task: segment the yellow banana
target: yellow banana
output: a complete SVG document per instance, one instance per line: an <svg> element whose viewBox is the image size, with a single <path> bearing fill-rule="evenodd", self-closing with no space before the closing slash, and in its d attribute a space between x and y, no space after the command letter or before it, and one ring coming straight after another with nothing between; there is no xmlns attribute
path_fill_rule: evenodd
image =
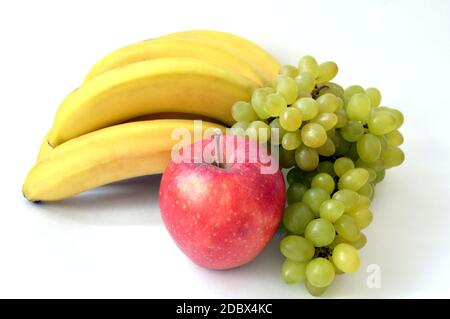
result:
<svg viewBox="0 0 450 319"><path fill-rule="evenodd" d="M219 43L211 43L205 39L181 37L182 38L161 38L148 40L126 46L112 52L104 57L95 64L86 76L85 81L89 80L94 77L107 71L133 63L147 60L170 57L189 57L207 60L234 71L261 85L265 82L239 54Z"/></svg>
<svg viewBox="0 0 450 319"><path fill-rule="evenodd" d="M87 133L140 116L153 113L176 112L196 114L208 117L229 125L233 123L231 115L231 105L238 100L249 100L252 92L259 85L239 74L204 60L189 58L165 58L134 63L103 73L86 82L63 101L56 114L53 126L49 135L49 144L54 147L69 140Z"/></svg>
<svg viewBox="0 0 450 319"><path fill-rule="evenodd" d="M48 143L48 134L50 133L47 133L44 139L41 143L38 155L36 161L38 161L48 156L48 155L52 150L53 149Z"/></svg>
<svg viewBox="0 0 450 319"><path fill-rule="evenodd" d="M181 113L169 112L167 113L163 113L149 114L142 116L134 118L130 120L123 122L126 123L140 121L156 120L165 119L192 120L201 120L207 122L213 122L225 126L225 124L219 122L207 117L193 114ZM36 162L48 156L53 149L48 143L48 132L42 141L40 147Z"/></svg>
<svg viewBox="0 0 450 319"><path fill-rule="evenodd" d="M207 30L192 30L188 31L182 31L163 36L162 38L178 38L183 37L201 39L205 39L211 42L224 45L240 53L259 75L261 78L265 79L265 84L270 85L271 81L278 73L280 65L275 58L268 53L268 52L249 40L233 34L219 31Z"/></svg>
<svg viewBox="0 0 450 319"><path fill-rule="evenodd" d="M172 147L180 141L172 140L171 135L175 128L186 128L194 138L194 120L153 120L128 123L113 126L93 132L67 142L53 149L48 156L37 162L28 175L23 186L23 194L29 201L52 201L66 198L96 187L117 181L139 176L161 173L169 161ZM203 132L217 128L224 130L223 126L208 122L202 122Z"/></svg>

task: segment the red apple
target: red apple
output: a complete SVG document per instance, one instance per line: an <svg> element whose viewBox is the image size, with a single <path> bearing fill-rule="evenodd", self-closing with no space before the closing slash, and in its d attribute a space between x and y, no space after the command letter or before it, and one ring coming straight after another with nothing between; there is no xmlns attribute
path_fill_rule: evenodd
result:
<svg viewBox="0 0 450 319"><path fill-rule="evenodd" d="M182 163L170 162L163 175L160 188L159 203L163 220L170 234L180 249L194 262L203 267L214 269L228 269L248 263L260 253L272 238L280 222L285 204L285 185L283 177L278 167L272 174L262 173L261 168L268 165L266 161L271 156L266 154L264 163L259 159L252 158L250 148L259 146L255 142L236 136L221 136L220 150L227 162L226 167L220 167L195 153L195 149L205 151L212 148L211 156L216 156L214 146L215 142L214 138L198 142L183 150L191 159ZM236 143L230 148L227 143L233 139L244 143ZM243 154L246 161L238 160Z"/></svg>

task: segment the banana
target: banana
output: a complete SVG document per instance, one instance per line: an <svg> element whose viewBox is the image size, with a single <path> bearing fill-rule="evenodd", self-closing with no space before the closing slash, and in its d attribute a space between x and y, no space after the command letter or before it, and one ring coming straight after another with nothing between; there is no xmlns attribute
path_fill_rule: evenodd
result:
<svg viewBox="0 0 450 319"><path fill-rule="evenodd" d="M167 112L169 113L163 113L149 114L131 119L123 123L127 123L139 121L146 121L150 120L167 119L190 120L201 120L205 122L214 122L222 126L226 125L218 122L213 119L206 117L193 114L181 113ZM53 149L48 143L48 132L42 141L40 147L37 159L36 161L40 161L42 159L47 157Z"/></svg>
<svg viewBox="0 0 450 319"><path fill-rule="evenodd" d="M228 48L220 43L211 43L205 39L181 37L182 38L165 38L151 39L123 47L110 53L97 62L88 73L85 79L87 81L98 75L110 70L133 63L147 60L170 57L189 57L203 59L212 62L236 72L261 85L264 83L264 79L260 77L254 69L234 50Z"/></svg>
<svg viewBox="0 0 450 319"><path fill-rule="evenodd" d="M51 201L60 200L99 186L134 177L152 174L161 173L170 160L172 147L179 141L172 140L171 135L175 128L186 128L195 139L193 120L154 120L128 123L112 126L79 137L57 147L44 158L37 162L28 175L23 186L23 194L29 201ZM208 122L202 122L202 133L217 128L224 130L223 126Z"/></svg>
<svg viewBox="0 0 450 319"><path fill-rule="evenodd" d="M64 100L57 111L53 126L48 137L49 144L53 147L84 134L140 116L147 114L169 112L177 112L195 114L212 118L228 125L233 123L230 110L233 103L240 100L249 100L252 92L259 85L237 73L206 61L192 58L164 58L134 63L103 73L86 82Z"/></svg>
<svg viewBox="0 0 450 319"><path fill-rule="evenodd" d="M183 37L201 39L205 39L213 43L224 45L240 53L245 57L247 62L252 66L254 70L258 72L259 76L265 80L265 85L270 85L272 80L278 73L280 66L277 60L266 51L254 43L242 37L229 33L219 31L207 30L191 30L189 31L185 31L177 32L163 36L162 38L178 38Z"/></svg>
<svg viewBox="0 0 450 319"><path fill-rule="evenodd" d="M47 133L45 137L41 143L38 155L36 161L39 161L44 158L47 157L52 150L53 149L48 143L48 134L50 133Z"/></svg>

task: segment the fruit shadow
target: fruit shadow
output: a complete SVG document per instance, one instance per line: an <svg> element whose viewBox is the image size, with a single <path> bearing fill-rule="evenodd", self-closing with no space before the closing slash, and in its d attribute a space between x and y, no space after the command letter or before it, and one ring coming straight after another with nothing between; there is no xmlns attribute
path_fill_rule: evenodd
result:
<svg viewBox="0 0 450 319"><path fill-rule="evenodd" d="M34 204L37 211L43 212L53 219L60 219L82 224L99 225L141 225L162 224L159 212L158 199L159 186L161 179L161 175L150 175L131 179L107 185L75 196L61 201L45 203Z"/></svg>

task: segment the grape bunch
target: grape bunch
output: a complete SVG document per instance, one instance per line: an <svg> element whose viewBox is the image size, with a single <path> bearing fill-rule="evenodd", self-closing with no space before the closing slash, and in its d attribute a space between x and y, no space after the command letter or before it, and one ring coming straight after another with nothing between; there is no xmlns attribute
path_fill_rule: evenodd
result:
<svg viewBox="0 0 450 319"><path fill-rule="evenodd" d="M280 242L280 251L286 258L281 268L281 277L288 284L304 282L306 289L314 296L322 295L333 281L336 274L356 272L360 265L359 251L367 242L366 236L360 231L372 223L373 215L370 209L376 185L384 179L386 170L399 165L404 161L404 153L399 147L403 142L403 137L399 130L404 120L402 113L395 109L381 105L381 92L373 87L365 89L357 84L344 88L331 81L337 74L338 66L333 62L318 63L314 57L307 55L299 59L298 66L286 65L281 67L278 75L273 79L271 87L258 88L253 93L250 101L239 101L232 106L232 116L236 122L231 129L233 134L243 135L262 143L271 143L279 146L280 167L288 170L286 177L289 186L287 190L287 204L283 218L283 227L287 233ZM274 128L278 130L279 138L274 138Z"/></svg>

